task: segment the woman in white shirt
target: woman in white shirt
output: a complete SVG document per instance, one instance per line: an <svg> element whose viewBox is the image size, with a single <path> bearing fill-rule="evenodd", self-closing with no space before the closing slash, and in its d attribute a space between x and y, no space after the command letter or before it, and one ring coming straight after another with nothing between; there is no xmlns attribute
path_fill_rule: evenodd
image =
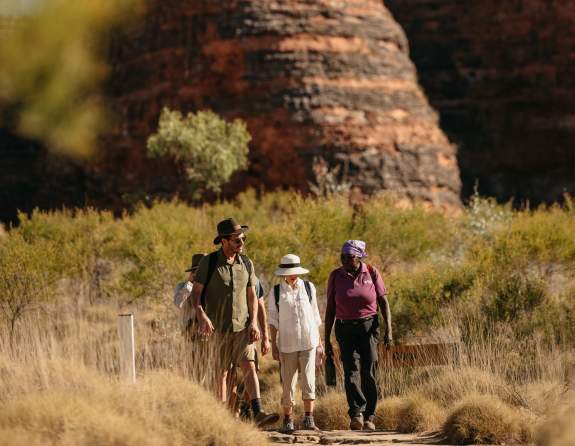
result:
<svg viewBox="0 0 575 446"><path fill-rule="evenodd" d="M276 285L270 290L268 301L268 321L270 325L273 358L280 361L280 367L283 387L282 398L282 405L284 409L283 431L290 432L296 430L293 418L294 397L298 373L305 413L303 420L302 429L317 430L313 416L313 412L315 396L315 380L316 350L319 357L323 358L323 347L320 340L319 329L321 322L317 302L315 286L310 282L300 279L299 275L308 274L308 270L301 267L299 256L292 254L282 256L281 263L275 273L283 279L280 284Z"/></svg>

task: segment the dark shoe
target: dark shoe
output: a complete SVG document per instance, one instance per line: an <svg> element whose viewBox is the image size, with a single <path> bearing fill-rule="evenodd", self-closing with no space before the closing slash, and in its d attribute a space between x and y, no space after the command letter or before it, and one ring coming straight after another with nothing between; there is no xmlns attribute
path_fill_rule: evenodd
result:
<svg viewBox="0 0 575 446"><path fill-rule="evenodd" d="M361 430L363 427L363 416L364 415L361 414L354 416L351 418L350 425L350 430Z"/></svg>
<svg viewBox="0 0 575 446"><path fill-rule="evenodd" d="M276 413L271 413L269 414L263 411L261 411L256 415L254 417L254 421L256 425L258 428L262 427L276 423L279 419L279 415Z"/></svg>
<svg viewBox="0 0 575 446"><path fill-rule="evenodd" d="M366 431L375 431L374 417L375 416L371 415L364 421L363 426L363 430Z"/></svg>
<svg viewBox="0 0 575 446"><path fill-rule="evenodd" d="M280 432L284 433L289 434L293 433L295 431L295 427L294 422L292 419L286 419L284 418L283 424L281 430L280 428Z"/></svg>
<svg viewBox="0 0 575 446"><path fill-rule="evenodd" d="M242 404L240 407L239 418L244 421L248 421L251 420L251 411L249 406L245 404Z"/></svg>
<svg viewBox="0 0 575 446"><path fill-rule="evenodd" d="M319 431L319 428L315 425L314 418L313 416L304 416L302 425L302 429L304 430L308 430Z"/></svg>

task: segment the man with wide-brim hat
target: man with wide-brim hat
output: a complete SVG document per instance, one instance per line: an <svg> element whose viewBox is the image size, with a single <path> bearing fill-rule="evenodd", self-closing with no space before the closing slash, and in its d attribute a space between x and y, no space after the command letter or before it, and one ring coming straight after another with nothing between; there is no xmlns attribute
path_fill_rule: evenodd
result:
<svg viewBox="0 0 575 446"><path fill-rule="evenodd" d="M304 406L304 415L301 428L308 430L316 430L313 414L315 395L315 383L316 351L320 360L323 354L319 330L321 320L317 303L316 289L312 282L300 279L300 275L308 274L309 270L301 266L300 258L294 254L288 254L283 256L275 272L282 280L269 291L268 309L273 358L280 361L280 369L282 380L282 395L281 402L284 412L282 431L289 433L295 430L295 424L293 418L293 410L295 403L296 382L299 374Z"/></svg>
<svg viewBox="0 0 575 446"><path fill-rule="evenodd" d="M192 256L191 265L184 272L189 272L188 281L177 283L174 294L174 303L179 310L180 316L180 323L182 332L186 337L187 339L191 339L193 326L196 318L196 314L193 301L190 297L193 289L193 284L195 273L201 260L206 255L203 253L197 253Z"/></svg>
<svg viewBox="0 0 575 446"><path fill-rule="evenodd" d="M255 342L261 338L257 319L258 309L258 301L255 290L257 282L253 263L249 257L243 254L248 226L239 224L232 218L226 218L218 223L214 244L219 244L221 248L202 258L195 276L193 290L193 300L196 306L200 335L206 338L214 338L220 351L216 366L219 376L217 381L219 398L223 403L228 401L226 378L231 365L237 365L242 369L245 385L251 400L251 405L256 425L261 426L277 422L278 414L267 414L262 410L259 385L255 364Z"/></svg>

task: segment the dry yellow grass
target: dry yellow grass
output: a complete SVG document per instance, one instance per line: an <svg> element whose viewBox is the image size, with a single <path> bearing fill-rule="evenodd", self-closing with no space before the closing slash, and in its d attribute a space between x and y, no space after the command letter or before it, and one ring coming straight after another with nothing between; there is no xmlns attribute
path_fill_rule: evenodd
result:
<svg viewBox="0 0 575 446"><path fill-rule="evenodd" d="M34 380L26 381L30 387L24 395L7 400L0 409L0 434L3 444L21 444L24 439L31 444L87 445L209 445L267 444L265 437L251 425L240 422L232 417L228 410L197 384L170 372L165 371L157 373L150 372L133 386L122 384L94 373L85 373L75 376L84 376L81 385L75 380L69 386L62 382L53 381L47 385L47 389L32 392ZM48 367L53 374L63 371L60 363ZM75 375L75 369L68 369L66 374Z"/></svg>
<svg viewBox="0 0 575 446"><path fill-rule="evenodd" d="M468 397L457 405L449 415L443 426L443 430L448 442L455 444L490 444L513 443L525 443L531 441L533 432L526 416L514 408L509 406L495 396L482 395Z"/></svg>
<svg viewBox="0 0 575 446"><path fill-rule="evenodd" d="M315 420L318 427L322 429L348 429L350 420L347 412L348 408L347 401L344 393L330 390L316 402L315 413Z"/></svg>
<svg viewBox="0 0 575 446"><path fill-rule="evenodd" d="M445 419L445 411L437 404L421 395L415 394L404 398L396 397L388 398L378 404L375 421L376 427L380 429L398 431L404 433L431 431L439 429Z"/></svg>
<svg viewBox="0 0 575 446"><path fill-rule="evenodd" d="M23 325L13 346L0 335L0 445L36 444L81 445L213 445L268 444L266 437L252 425L241 422L213 397L210 378L214 371L209 368L211 351L206 351L204 361L198 361L196 347L183 344L179 336L169 336L170 329L161 332L142 315L137 325L138 349L138 379L135 385L122 384L117 377L118 357L114 307L88 309L84 312L53 312L49 320L41 315L32 315ZM203 379L204 385L197 384Z"/></svg>
<svg viewBox="0 0 575 446"><path fill-rule="evenodd" d="M540 426L536 435L536 442L537 446L573 446L575 443L575 405L564 407L551 416Z"/></svg>
<svg viewBox="0 0 575 446"><path fill-rule="evenodd" d="M375 420L375 424L378 429L391 430L398 430L400 419L400 409L404 401L401 397L391 397L385 399L379 403L376 409Z"/></svg>
<svg viewBox="0 0 575 446"><path fill-rule="evenodd" d="M430 431L439 429L445 418L444 410L438 405L432 401L420 395L414 395L405 399L399 407L397 431L404 433Z"/></svg>

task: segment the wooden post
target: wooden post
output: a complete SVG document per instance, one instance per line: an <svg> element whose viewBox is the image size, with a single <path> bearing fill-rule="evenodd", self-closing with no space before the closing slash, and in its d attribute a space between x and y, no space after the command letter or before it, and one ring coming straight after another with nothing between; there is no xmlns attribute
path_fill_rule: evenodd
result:
<svg viewBox="0 0 575 446"><path fill-rule="evenodd" d="M120 372L122 379L132 384L134 384L136 380L135 363L135 352L134 329L134 319L133 314L118 314L118 330L120 342L120 347L119 351L120 355Z"/></svg>

